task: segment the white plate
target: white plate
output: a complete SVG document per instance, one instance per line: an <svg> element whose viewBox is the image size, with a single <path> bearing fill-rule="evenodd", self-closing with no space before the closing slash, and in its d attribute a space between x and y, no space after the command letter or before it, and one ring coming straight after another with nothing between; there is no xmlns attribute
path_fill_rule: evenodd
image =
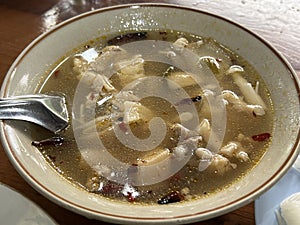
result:
<svg viewBox="0 0 300 225"><path fill-rule="evenodd" d="M39 207L29 200L20 194L8 187L0 183L0 216L1 224L10 225L57 225L44 211L42 211Z"/></svg>
<svg viewBox="0 0 300 225"><path fill-rule="evenodd" d="M280 203L286 198L293 194L293 193L300 192L300 173L296 169L292 168L288 172L285 176L281 178L279 182L275 185L268 191L257 199L255 202L255 215L256 225L278 225L275 213L275 210L278 209Z"/></svg>
<svg viewBox="0 0 300 225"><path fill-rule="evenodd" d="M207 37L211 37L233 50L253 65L255 70L261 75L270 92L274 107L274 129L272 133L272 141L268 150L258 165L242 178L225 190L194 201L188 201L177 204L155 205L127 204L122 202L109 200L78 188L58 174L45 159L39 150L32 145L29 133L12 124L0 121L0 134L3 146L11 162L26 181L38 191L55 203L75 212L90 218L102 220L113 223L128 224L179 224L190 223L215 217L238 208L252 201L282 177L292 165L300 149L300 100L299 95L300 83L297 75L287 61L270 45L250 31L226 19L190 8L160 4L151 3L144 5L124 5L91 11L73 18L60 24L31 43L20 55L13 64L7 74L1 88L0 97L4 97L29 94L34 93L43 76L57 60L73 49L99 37L108 37L119 32L151 30L177 30Z"/></svg>

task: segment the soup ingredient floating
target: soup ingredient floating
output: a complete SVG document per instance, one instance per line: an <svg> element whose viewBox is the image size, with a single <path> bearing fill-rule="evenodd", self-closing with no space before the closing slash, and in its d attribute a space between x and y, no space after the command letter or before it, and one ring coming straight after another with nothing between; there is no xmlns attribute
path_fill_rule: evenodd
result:
<svg viewBox="0 0 300 225"><path fill-rule="evenodd" d="M131 33L119 35L109 40L94 41L83 52L70 55L53 70L52 75L43 85L42 92L53 91L63 92L72 100L72 128L65 131L64 136L65 142L58 146L45 145L41 148L44 155L60 173L86 190L110 198L145 204L168 204L200 198L225 188L240 178L258 163L271 141L272 125L272 103L264 83L250 64L235 53L214 40L176 31L148 31L137 33ZM68 85L58 87L57 83Z"/></svg>

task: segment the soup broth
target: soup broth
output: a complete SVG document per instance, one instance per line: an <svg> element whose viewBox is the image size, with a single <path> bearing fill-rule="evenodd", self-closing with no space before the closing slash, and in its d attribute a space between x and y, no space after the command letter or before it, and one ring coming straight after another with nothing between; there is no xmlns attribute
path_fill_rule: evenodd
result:
<svg viewBox="0 0 300 225"><path fill-rule="evenodd" d="M167 30L161 31L130 32L125 34L99 38L79 47L61 59L40 86L40 93L61 93L66 96L70 113L73 117L70 126L59 134L65 140L57 145L39 145L39 149L57 172L76 185L85 190L111 199L131 202L137 204L165 204L202 198L224 189L242 177L258 163L267 149L271 139L273 119L272 103L267 89L263 81L251 65L232 50L227 48L213 39L180 32ZM122 46L139 41L156 40L155 44L169 42L170 50L160 49L157 53L164 55L168 62L146 60L143 55L129 54ZM213 75L217 82L219 90L202 80L196 80L198 75L180 68L181 62L176 64L176 58L185 51L191 52L193 60L200 65L200 73ZM215 127L210 99L219 99L220 108L225 110L225 117L214 120L224 122L224 137ZM76 101L79 84L90 91L83 97ZM35 139L41 140L49 137L49 133L41 131ZM140 144L153 137L152 148ZM93 119L88 121L84 115L90 111ZM161 118L165 125L153 122L155 118ZM121 164L120 168L114 168L112 159ZM139 139L133 147L130 142L135 138ZM164 165L158 170L156 165L160 163ZM115 68L107 75L110 69L109 65ZM183 168L174 166L178 162ZM98 137L103 146L98 145ZM129 177L123 177L122 172ZM108 159L103 161L102 156ZM125 138L120 140L122 134Z"/></svg>

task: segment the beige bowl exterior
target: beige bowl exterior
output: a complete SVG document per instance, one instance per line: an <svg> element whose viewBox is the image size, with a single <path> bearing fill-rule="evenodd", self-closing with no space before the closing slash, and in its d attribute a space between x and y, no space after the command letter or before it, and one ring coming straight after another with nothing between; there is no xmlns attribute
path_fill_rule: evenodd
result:
<svg viewBox="0 0 300 225"><path fill-rule="evenodd" d="M297 76L288 63L279 53L264 40L241 26L220 17L196 10L176 6L152 4L145 5L127 5L114 7L93 11L76 17L63 23L35 40L24 50L11 67L2 86L1 97L34 93L37 85L45 71L68 51L96 37L106 34L135 29L141 30L154 29L173 29L205 36L212 37L235 51L249 61L261 75L263 79L269 88L275 109L275 121L271 146L257 167L241 180L224 191L201 200L175 204L151 206L140 206L106 200L98 196L82 191L67 181L49 166L38 150L31 145L31 141L23 130L17 129L11 124L2 122L0 126L2 141L8 156L15 167L27 182L38 191L51 200L64 207L87 217L115 223L130 224L179 224L203 220L223 214L249 203L272 186L290 167L298 154L299 146L299 120L300 116L299 97L299 82Z"/></svg>

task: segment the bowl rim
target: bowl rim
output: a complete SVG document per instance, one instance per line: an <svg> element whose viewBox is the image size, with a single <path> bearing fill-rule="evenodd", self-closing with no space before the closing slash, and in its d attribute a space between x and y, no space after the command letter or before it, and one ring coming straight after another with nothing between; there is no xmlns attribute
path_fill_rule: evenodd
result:
<svg viewBox="0 0 300 225"><path fill-rule="evenodd" d="M131 222L135 221L150 223L161 222L159 223L180 222L186 222L199 221L199 216L204 215L200 220L204 220L227 213L243 206L251 202L257 197L265 192L273 186L288 170L292 165L300 149L300 133L298 128L297 139L285 161L279 169L267 180L261 185L247 194L224 205L208 210L190 214L188 213L184 215L165 218L163 217L138 217L110 214L79 205L51 191L41 183L27 171L26 167L19 161L9 141L9 137L5 130L6 123L2 121L0 123L0 130L2 143L5 151L9 159L14 167L23 178L36 190L48 199L63 207L82 215L89 215L93 218L117 222ZM0 95L2 97L6 96L10 86L11 78L14 74L14 71L22 61L26 54L46 37L67 25L76 21L92 15L113 10L123 9L135 7L159 7L172 8L191 11L202 14L222 20L248 33L258 40L273 52L290 73L298 93L300 93L300 86L299 77L285 57L266 40L257 34L245 27L225 17L192 7L173 4L159 3L134 3L132 4L122 4L98 9L80 14L60 23L48 31L40 35L36 38L20 53L11 66L6 74L1 88ZM300 97L299 95L298 101L300 101Z"/></svg>

